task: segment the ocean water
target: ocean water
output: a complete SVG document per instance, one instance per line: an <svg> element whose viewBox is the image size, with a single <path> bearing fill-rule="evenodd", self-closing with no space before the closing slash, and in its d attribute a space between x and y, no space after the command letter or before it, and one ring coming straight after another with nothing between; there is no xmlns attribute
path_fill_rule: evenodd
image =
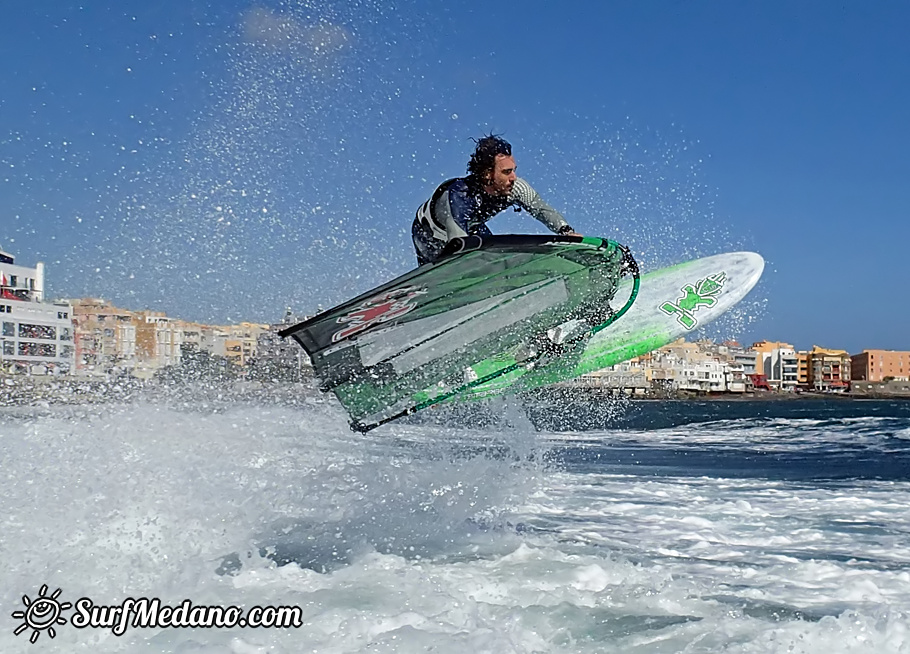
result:
<svg viewBox="0 0 910 654"><path fill-rule="evenodd" d="M508 403L491 407L500 420L434 420L391 425L362 436L350 433L338 405L315 397L292 405L213 398L206 401L135 400L130 403L8 410L0 415L0 652L190 652L194 653L373 652L484 652L761 653L910 652L910 403L874 401L707 402L561 402L527 411ZM75 628L71 608L50 634L11 616L59 589L58 603L90 598L95 605L119 605L127 598L159 598L164 605L297 606L303 622L298 628L130 628L121 636L106 628Z"/></svg>

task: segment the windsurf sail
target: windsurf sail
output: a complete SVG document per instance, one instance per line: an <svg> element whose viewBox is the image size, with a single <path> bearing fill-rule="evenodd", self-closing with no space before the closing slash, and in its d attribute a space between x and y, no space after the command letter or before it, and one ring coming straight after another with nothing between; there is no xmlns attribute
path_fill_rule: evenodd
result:
<svg viewBox="0 0 910 654"><path fill-rule="evenodd" d="M592 237L505 235L457 238L448 243L439 262L423 266L354 299L280 332L282 336L294 338L310 356L322 391L333 391L352 418L352 427L362 432L406 414L458 397L476 385L500 378L507 384L510 375L524 367L545 365L551 360L572 355L589 336L616 320L631 306L638 289L638 268L628 249L610 240ZM629 297L614 303L617 282L626 275L634 280Z"/></svg>

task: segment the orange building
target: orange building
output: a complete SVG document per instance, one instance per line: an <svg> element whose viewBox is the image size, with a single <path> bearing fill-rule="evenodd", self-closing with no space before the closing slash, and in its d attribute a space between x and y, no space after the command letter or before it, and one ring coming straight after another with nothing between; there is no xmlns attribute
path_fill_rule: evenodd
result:
<svg viewBox="0 0 910 654"><path fill-rule="evenodd" d="M866 350L851 357L851 379L859 381L882 382L886 377L899 381L910 381L910 352L906 351L878 350Z"/></svg>
<svg viewBox="0 0 910 654"><path fill-rule="evenodd" d="M808 387L810 378L809 367L809 352L803 351L799 351L796 353L797 359L797 384L801 387Z"/></svg>
<svg viewBox="0 0 910 654"><path fill-rule="evenodd" d="M151 364L154 368L178 364L181 358L182 332L180 328L182 322L168 317L162 312L146 310L136 312L136 349L137 359L142 362Z"/></svg>

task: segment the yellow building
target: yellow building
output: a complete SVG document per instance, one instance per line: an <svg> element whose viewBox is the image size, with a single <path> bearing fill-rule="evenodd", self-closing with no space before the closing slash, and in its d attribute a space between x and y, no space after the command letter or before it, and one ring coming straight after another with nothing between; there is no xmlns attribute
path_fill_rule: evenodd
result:
<svg viewBox="0 0 910 654"><path fill-rule="evenodd" d="M847 351L822 348L818 346L814 346L808 353L808 383L814 390L823 391L843 391L848 389L851 376L851 358Z"/></svg>
<svg viewBox="0 0 910 654"><path fill-rule="evenodd" d="M76 369L83 372L104 373L118 365L135 359L136 331L134 324L134 312L116 307L106 300L95 298L83 298L72 301L76 351Z"/></svg>

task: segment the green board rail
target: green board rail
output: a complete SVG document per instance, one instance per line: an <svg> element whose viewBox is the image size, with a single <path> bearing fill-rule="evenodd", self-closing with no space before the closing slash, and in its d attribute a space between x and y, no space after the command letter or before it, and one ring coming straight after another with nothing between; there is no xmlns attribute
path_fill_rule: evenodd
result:
<svg viewBox="0 0 910 654"><path fill-rule="evenodd" d="M627 247L608 240L592 237L583 237L584 242L597 247L613 246L623 253L623 273L632 276L632 287L629 297L621 308L617 311L610 310L607 318L583 331L564 344L546 346L549 342L545 334L538 334L535 340L539 341L542 346L525 359L513 363L464 384L459 387L423 400L392 415L371 423L356 421L350 423L351 429L357 432L364 433L383 425L460 396L471 390L516 371L533 367L538 367L551 357L567 356L573 352L582 350L588 339L616 322L632 307L638 295L640 286L640 272L636 261ZM602 307L586 307L588 315L595 315L601 311ZM586 311L582 311L578 317L584 319ZM465 251L461 247L457 252Z"/></svg>

